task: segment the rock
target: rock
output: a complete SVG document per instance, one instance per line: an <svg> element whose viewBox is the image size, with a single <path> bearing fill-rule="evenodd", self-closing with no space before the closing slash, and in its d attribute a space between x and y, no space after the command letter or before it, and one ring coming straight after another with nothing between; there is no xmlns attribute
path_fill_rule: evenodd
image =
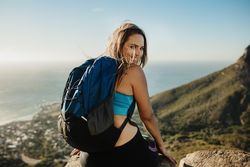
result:
<svg viewBox="0 0 250 167"><path fill-rule="evenodd" d="M239 59L237 62L240 63L244 63L248 65L250 65L250 45L248 45L245 49L243 54Z"/></svg>
<svg viewBox="0 0 250 167"><path fill-rule="evenodd" d="M67 163L65 167L85 167L86 163L86 158L87 160L88 154L85 152L81 152L80 155L75 155L71 156Z"/></svg>
<svg viewBox="0 0 250 167"><path fill-rule="evenodd" d="M250 44L245 50L243 54L239 59L236 64L238 67L238 71L237 69L238 75L238 79L239 77L241 81L244 86L249 88L250 86Z"/></svg>
<svg viewBox="0 0 250 167"><path fill-rule="evenodd" d="M244 56L244 60L246 64L250 65L250 45L245 49Z"/></svg>
<svg viewBox="0 0 250 167"><path fill-rule="evenodd" d="M212 151L206 150L202 151L197 151L193 153L187 154L185 158L181 159L179 166L180 167L250 167L250 153L239 150L210 150Z"/></svg>

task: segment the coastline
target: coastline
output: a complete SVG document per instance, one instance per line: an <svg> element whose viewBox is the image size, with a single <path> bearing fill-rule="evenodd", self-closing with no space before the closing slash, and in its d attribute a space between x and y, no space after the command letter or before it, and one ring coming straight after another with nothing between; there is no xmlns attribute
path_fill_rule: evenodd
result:
<svg viewBox="0 0 250 167"><path fill-rule="evenodd" d="M28 121L32 119L34 115L38 113L38 112L31 114L20 117L10 119L5 121L1 121L0 124L0 126L2 126L6 125L10 123L22 121Z"/></svg>
<svg viewBox="0 0 250 167"><path fill-rule="evenodd" d="M51 108L51 106L52 106L59 103L60 102L52 102L50 103L46 103L39 105L39 110L35 112L27 114L27 115L13 117L7 120L3 121L0 122L0 126L2 126L15 122L24 121L28 121L32 120L34 116L41 112L45 112L49 109L47 108Z"/></svg>

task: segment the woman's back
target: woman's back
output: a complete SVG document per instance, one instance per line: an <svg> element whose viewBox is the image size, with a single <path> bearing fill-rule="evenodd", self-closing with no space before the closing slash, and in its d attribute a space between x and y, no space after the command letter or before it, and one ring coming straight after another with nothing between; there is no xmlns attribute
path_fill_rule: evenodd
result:
<svg viewBox="0 0 250 167"><path fill-rule="evenodd" d="M132 66L126 71L119 84L117 82L116 84L116 88L115 92L116 92L118 97L123 96L122 98L127 98L128 100L134 97L133 88L133 84L131 80L132 80L133 75L135 69L136 71L136 67ZM132 139L135 135L137 131L137 128L129 123L125 126L125 127L118 140L115 146L120 146L126 143ZM114 118L114 122L116 127L119 128L127 116L120 114L116 114L116 112L115 111ZM121 95L118 95L119 94Z"/></svg>

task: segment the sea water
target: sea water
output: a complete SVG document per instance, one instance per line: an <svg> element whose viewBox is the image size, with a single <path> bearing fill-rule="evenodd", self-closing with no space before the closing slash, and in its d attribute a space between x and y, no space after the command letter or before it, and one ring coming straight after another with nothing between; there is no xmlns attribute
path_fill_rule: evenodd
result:
<svg viewBox="0 0 250 167"><path fill-rule="evenodd" d="M40 105L49 104L57 102L60 102L65 84L69 73L72 68L79 65L79 62L65 62L37 63L31 62L29 63L9 63L7 64L1 63L0 70L0 125L17 120L21 120L30 119L35 113L40 111ZM160 63L154 62L156 63L149 63L145 66L144 70L147 81L149 95L151 96L166 90L177 87L183 84L187 83L228 66L231 62L172 62Z"/></svg>

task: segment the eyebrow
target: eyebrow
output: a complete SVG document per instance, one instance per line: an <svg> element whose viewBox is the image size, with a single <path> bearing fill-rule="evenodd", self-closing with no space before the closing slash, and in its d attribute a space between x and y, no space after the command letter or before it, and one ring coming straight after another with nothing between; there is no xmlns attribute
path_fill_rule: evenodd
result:
<svg viewBox="0 0 250 167"><path fill-rule="evenodd" d="M132 45L139 47L140 46L136 44L134 43L129 44ZM144 49L144 44L143 46L140 47L143 47Z"/></svg>

